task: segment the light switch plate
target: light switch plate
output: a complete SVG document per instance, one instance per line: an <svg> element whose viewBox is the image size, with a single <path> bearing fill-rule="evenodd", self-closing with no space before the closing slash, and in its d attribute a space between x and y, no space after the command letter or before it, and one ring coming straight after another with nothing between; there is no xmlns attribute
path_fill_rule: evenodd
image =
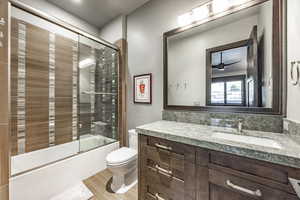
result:
<svg viewBox="0 0 300 200"><path fill-rule="evenodd" d="M289 129L289 122L284 120L283 125L284 132L285 131L287 131L288 133Z"/></svg>

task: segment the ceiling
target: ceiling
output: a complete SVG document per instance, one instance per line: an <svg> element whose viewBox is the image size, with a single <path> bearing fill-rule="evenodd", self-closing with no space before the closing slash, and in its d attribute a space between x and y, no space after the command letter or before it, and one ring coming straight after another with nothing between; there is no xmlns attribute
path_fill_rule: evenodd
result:
<svg viewBox="0 0 300 200"><path fill-rule="evenodd" d="M61 8L74 15L78 17L99 28L100 28L104 25L120 15L124 15L128 14L144 4L150 0L46 0L51 3L52 3Z"/></svg>

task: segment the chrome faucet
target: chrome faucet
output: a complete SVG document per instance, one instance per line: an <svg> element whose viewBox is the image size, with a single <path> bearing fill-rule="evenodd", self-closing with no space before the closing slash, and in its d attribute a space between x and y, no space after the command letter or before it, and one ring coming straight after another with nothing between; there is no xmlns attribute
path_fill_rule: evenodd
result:
<svg viewBox="0 0 300 200"><path fill-rule="evenodd" d="M237 128L238 134L243 134L243 121L244 120L240 119L239 118Z"/></svg>

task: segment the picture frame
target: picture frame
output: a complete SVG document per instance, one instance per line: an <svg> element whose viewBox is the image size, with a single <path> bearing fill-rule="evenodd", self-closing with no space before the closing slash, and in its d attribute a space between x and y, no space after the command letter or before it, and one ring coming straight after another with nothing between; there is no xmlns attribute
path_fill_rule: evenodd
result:
<svg viewBox="0 0 300 200"><path fill-rule="evenodd" d="M139 104L152 104L152 75L150 72L149 74L135 75L133 78L133 93L134 103Z"/></svg>

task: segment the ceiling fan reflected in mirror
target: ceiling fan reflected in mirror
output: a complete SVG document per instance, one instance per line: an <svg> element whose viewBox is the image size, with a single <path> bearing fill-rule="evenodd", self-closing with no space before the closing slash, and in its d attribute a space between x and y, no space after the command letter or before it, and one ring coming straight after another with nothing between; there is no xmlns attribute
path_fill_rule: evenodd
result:
<svg viewBox="0 0 300 200"><path fill-rule="evenodd" d="M212 65L212 68L220 70L225 70L225 67L236 64L240 62L241 62L241 60L239 61L228 63L224 63L223 60L223 53L221 50L220 55L220 63L217 65Z"/></svg>

